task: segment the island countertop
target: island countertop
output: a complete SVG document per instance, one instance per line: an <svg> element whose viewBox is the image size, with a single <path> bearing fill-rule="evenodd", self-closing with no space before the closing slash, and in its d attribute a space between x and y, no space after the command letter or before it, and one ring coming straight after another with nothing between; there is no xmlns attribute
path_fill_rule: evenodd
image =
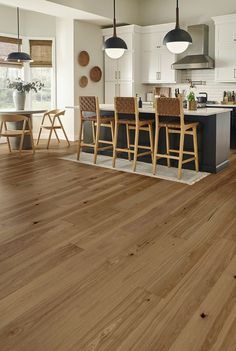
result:
<svg viewBox="0 0 236 351"><path fill-rule="evenodd" d="M184 115L199 116L213 116L217 114L226 113L224 112L228 112L231 110L228 108L201 108L194 111L185 109L184 110ZM155 109L153 107L147 106L143 106L145 107L139 108L139 112L142 113L149 113L153 114L155 113ZM114 105L112 104L100 104L100 110L103 111L114 111Z"/></svg>

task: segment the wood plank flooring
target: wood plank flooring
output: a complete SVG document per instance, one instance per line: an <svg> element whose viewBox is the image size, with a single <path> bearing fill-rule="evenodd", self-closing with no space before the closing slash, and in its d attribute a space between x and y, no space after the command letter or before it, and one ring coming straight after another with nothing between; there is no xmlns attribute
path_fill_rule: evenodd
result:
<svg viewBox="0 0 236 351"><path fill-rule="evenodd" d="M22 159L9 154L4 144L0 147L0 351L218 351L236 351L236 153L232 151L230 167L219 174L209 176L193 186L189 186L177 183L73 163L58 159L63 155L75 152L75 144L69 149L63 144L47 151L42 145L34 157L26 154Z"/></svg>

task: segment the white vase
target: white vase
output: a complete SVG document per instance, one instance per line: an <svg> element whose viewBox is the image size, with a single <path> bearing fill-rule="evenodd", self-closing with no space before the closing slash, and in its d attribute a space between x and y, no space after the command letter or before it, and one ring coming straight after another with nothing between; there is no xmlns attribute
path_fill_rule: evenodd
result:
<svg viewBox="0 0 236 351"><path fill-rule="evenodd" d="M26 93L25 92L21 92L17 90L14 90L13 93L13 99L16 110L24 110L26 97Z"/></svg>

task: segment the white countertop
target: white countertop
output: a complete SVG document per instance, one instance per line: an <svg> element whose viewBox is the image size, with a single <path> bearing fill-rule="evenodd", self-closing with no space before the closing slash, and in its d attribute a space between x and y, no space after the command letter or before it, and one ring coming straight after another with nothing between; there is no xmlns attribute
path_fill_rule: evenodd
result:
<svg viewBox="0 0 236 351"><path fill-rule="evenodd" d="M200 108L195 111L190 111L186 109L184 109L184 113L187 117L187 115L198 116L212 116L214 115L228 112L232 110L232 108L214 108L211 107L207 108ZM114 105L112 104L100 104L99 106L101 111L114 111ZM155 112L154 108L149 106L144 106L143 108L139 108L139 112L142 113L150 113L154 114ZM79 106L66 106L66 108L71 109L79 109Z"/></svg>
<svg viewBox="0 0 236 351"><path fill-rule="evenodd" d="M236 108L236 104L207 104L207 107L216 107L231 108Z"/></svg>
<svg viewBox="0 0 236 351"><path fill-rule="evenodd" d="M228 112L230 111L229 108L200 108L195 111L190 111L186 109L184 109L184 113L185 115L202 116L210 116L222 113ZM103 111L114 111L114 105L112 104L100 104L100 110ZM155 113L155 111L153 107L145 106L143 108L139 108L139 112L142 113Z"/></svg>

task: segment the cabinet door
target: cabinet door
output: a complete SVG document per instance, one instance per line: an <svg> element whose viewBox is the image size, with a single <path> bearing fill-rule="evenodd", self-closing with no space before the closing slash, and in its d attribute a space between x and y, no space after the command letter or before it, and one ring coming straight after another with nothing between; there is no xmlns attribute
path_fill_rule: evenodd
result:
<svg viewBox="0 0 236 351"><path fill-rule="evenodd" d="M133 80L133 53L130 51L128 51L124 53L124 54L118 61L117 78L120 80Z"/></svg>
<svg viewBox="0 0 236 351"><path fill-rule="evenodd" d="M118 70L118 65L117 60L116 60L109 58L105 53L105 80L108 81L113 81L117 80Z"/></svg>
<svg viewBox="0 0 236 351"><path fill-rule="evenodd" d="M142 82L145 83L154 83L159 82L161 78L160 71L160 58L156 50L154 51L149 51L143 52L142 59Z"/></svg>
<svg viewBox="0 0 236 351"><path fill-rule="evenodd" d="M112 82L106 81L105 84L105 103L108 104L113 104L114 102L114 98L115 96L119 96L118 93L119 95L118 83L116 82Z"/></svg>
<svg viewBox="0 0 236 351"><path fill-rule="evenodd" d="M236 42L233 46L229 45L219 45L218 49L216 51L216 68L215 73L216 81L227 82L236 82L236 59L235 61L236 53Z"/></svg>
<svg viewBox="0 0 236 351"><path fill-rule="evenodd" d="M160 54L159 52L160 68L160 73L161 77L160 78L162 83L175 83L176 81L176 71L171 68L172 65L175 61L175 55L174 55L167 51L167 49L163 49Z"/></svg>
<svg viewBox="0 0 236 351"><path fill-rule="evenodd" d="M231 43L236 42L236 23L225 23L217 26L216 37L216 42L220 43L219 44L219 45L222 43Z"/></svg>
<svg viewBox="0 0 236 351"><path fill-rule="evenodd" d="M133 85L133 83L131 82L121 82L123 81L119 82L118 86L118 90L119 96L124 97L130 97L134 96Z"/></svg>

